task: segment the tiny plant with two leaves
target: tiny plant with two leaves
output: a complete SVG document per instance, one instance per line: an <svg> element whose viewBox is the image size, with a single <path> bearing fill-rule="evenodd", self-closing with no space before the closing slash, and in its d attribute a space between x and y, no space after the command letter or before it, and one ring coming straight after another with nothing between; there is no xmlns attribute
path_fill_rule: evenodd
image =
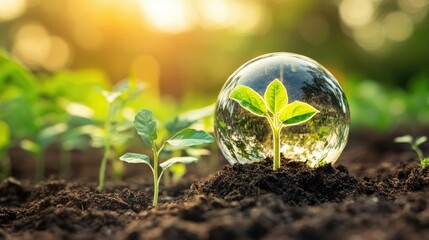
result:
<svg viewBox="0 0 429 240"><path fill-rule="evenodd" d="M410 144L411 148L415 151L420 161L420 165L422 169L428 166L429 166L429 157L424 158L422 150L418 147L422 144L427 141L427 137L426 136L422 136L418 137L415 139L411 136L410 135L406 135L404 136L398 137L393 140L397 143L406 143Z"/></svg>
<svg viewBox="0 0 429 240"><path fill-rule="evenodd" d="M165 171L176 163L188 164L199 160L195 157L174 157L160 163L159 161L159 157L165 146L168 144L177 148L185 148L213 142L214 138L209 134L204 131L190 128L185 128L175 133L173 136L166 140L159 143L155 142L158 138L157 129L157 123L153 116L152 111L144 109L139 111L135 117L134 124L137 132L145 144L151 147L153 152L153 164L151 164L150 157L144 154L132 153L126 153L120 157L120 160L130 163L143 163L149 166L153 174L154 187L153 206L158 205L159 184L162 176ZM161 168L161 172L159 172L159 167Z"/></svg>
<svg viewBox="0 0 429 240"><path fill-rule="evenodd" d="M285 87L280 80L275 79L268 85L263 98L255 91L249 87L241 85L234 88L230 94L230 98L236 101L244 108L256 116L265 117L267 120L272 130L274 147L273 170L280 168L280 135L283 127L291 126L301 124L309 120L319 112L317 109L306 103L300 101L296 101L289 103L287 91Z"/></svg>

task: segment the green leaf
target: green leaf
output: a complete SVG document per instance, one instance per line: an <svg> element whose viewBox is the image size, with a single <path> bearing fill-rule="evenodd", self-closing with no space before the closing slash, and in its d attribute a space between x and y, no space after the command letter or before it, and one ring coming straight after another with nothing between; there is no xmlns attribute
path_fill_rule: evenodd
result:
<svg viewBox="0 0 429 240"><path fill-rule="evenodd" d="M296 101L286 106L281 112L279 117L281 122L285 125L297 125L305 122L312 118L313 116L319 112L319 111L310 105L299 101Z"/></svg>
<svg viewBox="0 0 429 240"><path fill-rule="evenodd" d="M160 167L165 170L166 169L177 163L189 164L190 163L194 162L198 160L198 158L192 157L174 157L165 161L160 164Z"/></svg>
<svg viewBox="0 0 429 240"><path fill-rule="evenodd" d="M50 144L61 134L62 134L68 130L67 124L63 123L58 123L58 124L51 126L45 128L41 130L37 137L37 144L44 149L45 148Z"/></svg>
<svg viewBox="0 0 429 240"><path fill-rule="evenodd" d="M165 127L170 134L179 132L180 131L184 129L189 127L197 121L195 120L191 120L178 117L175 117L174 120L171 121L166 124Z"/></svg>
<svg viewBox="0 0 429 240"><path fill-rule="evenodd" d="M418 137L415 141L415 145L418 146L427 141L427 137L425 136L420 136L422 137Z"/></svg>
<svg viewBox="0 0 429 240"><path fill-rule="evenodd" d="M246 86L236 86L238 87L234 88L229 97L234 100L238 102L241 106L254 114L260 116L265 116L267 112L267 111L263 98L256 92L252 89Z"/></svg>
<svg viewBox="0 0 429 240"><path fill-rule="evenodd" d="M209 134L204 131L187 128L179 132L169 139L167 141L170 145L174 146L183 147L193 146L203 144L210 143L214 141L214 138Z"/></svg>
<svg viewBox="0 0 429 240"><path fill-rule="evenodd" d="M0 121L0 150L7 147L10 143L10 131L8 125L2 121Z"/></svg>
<svg viewBox="0 0 429 240"><path fill-rule="evenodd" d="M136 129L139 135L144 142L146 144L150 146L152 145L153 141L157 139L157 124L153 117L153 115L152 111L146 109L142 109L142 110L138 112L135 118L134 123Z"/></svg>
<svg viewBox="0 0 429 240"><path fill-rule="evenodd" d="M282 83L277 79L274 79L268 86L264 95L265 101L267 107L273 114L277 114L278 113L287 105L288 101L288 97L286 89Z"/></svg>
<svg viewBox="0 0 429 240"><path fill-rule="evenodd" d="M408 135L404 135L404 136L397 137L393 140L397 143L410 143L410 145L413 141L413 140L412 136Z"/></svg>
<svg viewBox="0 0 429 240"><path fill-rule="evenodd" d="M25 139L20 142L20 147L25 150L31 153L36 154L41 153L42 151L41 147L34 142L30 140L26 139Z"/></svg>
<svg viewBox="0 0 429 240"><path fill-rule="evenodd" d="M147 155L135 153L126 153L120 157L120 160L125 162L132 163L144 163L150 166L151 166L150 161L150 159Z"/></svg>
<svg viewBox="0 0 429 240"><path fill-rule="evenodd" d="M123 92L122 91L118 91L112 92L104 90L99 90L102 94L108 103L112 103L117 99L120 97Z"/></svg>

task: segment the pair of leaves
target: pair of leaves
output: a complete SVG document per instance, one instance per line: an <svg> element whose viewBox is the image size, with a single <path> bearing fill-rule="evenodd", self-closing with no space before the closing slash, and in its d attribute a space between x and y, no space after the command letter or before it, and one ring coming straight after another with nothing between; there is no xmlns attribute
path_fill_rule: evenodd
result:
<svg viewBox="0 0 429 240"><path fill-rule="evenodd" d="M150 159L147 155L135 153L126 153L120 157L120 160L130 163L144 163L148 165L152 168L150 161ZM189 164L198 160L198 158L194 157L173 157L161 163L160 162L160 166L163 170L167 169L173 165L177 163Z"/></svg>
<svg viewBox="0 0 429 240"><path fill-rule="evenodd" d="M177 133L167 141L170 145L178 147L186 147L209 143L213 142L214 140L212 136L204 131L189 128L185 128ZM152 111L144 109L137 113L134 122L135 126L138 133L142 139L145 143L151 146L157 138L157 124L155 119L154 119Z"/></svg>
<svg viewBox="0 0 429 240"><path fill-rule="evenodd" d="M415 139L410 135L404 135L406 136L396 137L394 140L395 142L400 143L408 143L412 145L418 146L427 141L427 137L425 136L421 136Z"/></svg>
<svg viewBox="0 0 429 240"><path fill-rule="evenodd" d="M201 130L197 130L188 128L185 128L174 135L169 139L166 142L173 146L180 147L184 147L182 148L214 142L214 138L209 134ZM157 124L153 116L152 110L143 109L137 113L134 122L137 131L140 136L145 143L152 146L157 138ZM152 168L150 163L150 159L147 155L134 153L127 153L120 157L120 160L130 163L144 163L148 165ZM199 159L195 157L173 157L161 163L160 166L164 170L172 166L173 164L178 163L188 164L194 162Z"/></svg>
<svg viewBox="0 0 429 240"><path fill-rule="evenodd" d="M264 95L264 99L256 92L252 89L246 86L238 86L234 88L230 95L230 98L238 102L243 107L255 115L268 117L269 115L268 111L275 115L278 115L279 120L285 125L296 125L302 123L311 119L314 115L318 113L318 110L306 103L298 101L288 104L288 95L285 87L278 79L274 79L268 86Z"/></svg>

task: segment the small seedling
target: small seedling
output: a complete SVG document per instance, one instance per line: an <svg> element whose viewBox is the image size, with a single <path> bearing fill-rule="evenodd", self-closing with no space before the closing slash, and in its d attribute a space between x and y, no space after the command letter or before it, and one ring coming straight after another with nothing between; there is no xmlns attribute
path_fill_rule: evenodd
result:
<svg viewBox="0 0 429 240"><path fill-rule="evenodd" d="M10 163L7 154L7 150L9 146L11 143L9 126L4 122L0 120L0 133L1 131L0 138L0 180L4 179L9 176L10 172Z"/></svg>
<svg viewBox="0 0 429 240"><path fill-rule="evenodd" d="M406 143L410 144L411 148L415 151L420 161L420 164L421 168L425 168L425 167L429 166L429 157L424 158L422 150L419 148L419 144L420 145L427 141L427 137L425 136L421 136L415 139L411 136L410 135L406 135L404 136L398 137L393 140L397 143Z"/></svg>
<svg viewBox="0 0 429 240"><path fill-rule="evenodd" d="M149 166L153 174L154 187L153 206L158 205L159 184L164 171L177 163L188 164L199 160L195 157L173 157L159 164L159 156L167 143L176 148L188 148L194 146L213 142L214 140L212 136L204 131L187 128L179 131L167 140L160 143L155 143L158 137L157 130L157 123L154 118L151 110L143 109L137 113L134 122L134 124L138 134L146 145L151 146L153 153L153 163L152 165L149 156L143 154L133 153L127 153L121 156L120 160L130 163L143 163ZM158 170L159 166L162 170L159 174Z"/></svg>
<svg viewBox="0 0 429 240"><path fill-rule="evenodd" d="M112 150L112 146L116 143L123 142L122 140L126 141L127 137L123 137L118 131L118 123L115 122L115 117L123 108L127 102L136 97L143 87L142 85L138 85L136 79L131 79L127 84L119 85L119 87L112 92L104 90L101 90L101 92L108 104L108 112L104 127L104 132L103 141L104 151L99 173L99 179L98 190L102 190L104 188L104 184L106 168L108 160L111 158Z"/></svg>
<svg viewBox="0 0 429 240"><path fill-rule="evenodd" d="M239 103L244 108L253 114L267 119L273 133L274 151L273 169L276 170L280 167L280 134L283 127L292 126L304 123L310 119L320 111L305 102L295 101L289 104L287 90L280 80L275 79L268 85L263 98L255 91L249 87L241 85L234 88L229 97Z"/></svg>

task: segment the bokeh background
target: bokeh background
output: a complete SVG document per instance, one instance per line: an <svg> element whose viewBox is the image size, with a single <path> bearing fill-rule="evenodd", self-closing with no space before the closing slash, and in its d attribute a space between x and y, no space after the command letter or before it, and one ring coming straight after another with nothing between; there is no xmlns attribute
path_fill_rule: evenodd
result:
<svg viewBox="0 0 429 240"><path fill-rule="evenodd" d="M336 76L346 93L351 110L352 130L369 129L373 132L394 132L405 127L428 129L429 121L429 0L167 0L0 0L0 160L11 159L12 166L0 167L11 169L12 175L19 176L18 166L28 166L29 172L34 170L34 159L43 159L47 152L57 151L49 161L58 163L57 154L67 159L68 154L77 154L75 150L102 149L102 139L106 134L105 122L108 115L108 103L98 89L110 90L123 87L123 80L134 80L143 85L143 91L116 114L115 123L129 123L114 129L126 129L129 133L114 141L115 159L126 150L133 147L131 139L135 134L130 123L138 110L144 107L152 109L160 120L167 121L184 112L196 119L207 119L198 123L198 127L211 131L210 118L212 107L204 108L214 103L221 88L228 77L242 64L260 55L272 52L291 52L305 55L319 62ZM97 168L101 157L93 157L92 164ZM119 161L114 161L112 167L123 171ZM31 155L21 155L24 149ZM137 150L142 145L137 141ZM61 160L60 164L70 164Z"/></svg>
<svg viewBox="0 0 429 240"><path fill-rule="evenodd" d="M413 120L422 123L429 120L428 112L429 64L427 58L429 54L429 0L265 0L128 0L124 1L106 0L0 0L0 46L37 74L48 74L66 69L76 70L95 68L103 72L112 83L127 77L131 69L135 69L139 77L152 84L159 84L160 95L179 101L184 98L206 98L206 102L215 101L218 92L229 75L243 63L259 55L271 52L292 52L309 56L322 64L336 76L348 93L352 109L353 124L388 129L401 121ZM412 98L418 92L426 96L412 104L402 98Z"/></svg>

